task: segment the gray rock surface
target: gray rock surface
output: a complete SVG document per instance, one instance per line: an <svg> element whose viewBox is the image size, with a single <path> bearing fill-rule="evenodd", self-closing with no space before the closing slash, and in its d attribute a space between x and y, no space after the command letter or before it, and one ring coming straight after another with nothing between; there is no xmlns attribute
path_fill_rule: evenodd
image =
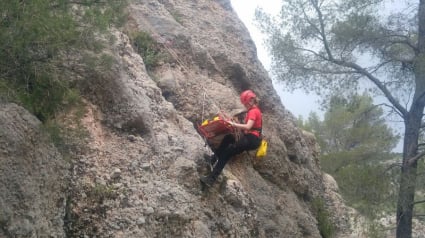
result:
<svg viewBox="0 0 425 238"><path fill-rule="evenodd" d="M130 20L125 32L147 31L170 56L151 72L147 72L142 58L134 50L127 35L118 29L113 33L117 39L108 52L116 58L113 76L105 79L103 91L97 91L97 97L93 98L83 121L91 136L90 149L75 166L73 211L75 217L88 224L77 229L77 235L108 237L320 237L316 221L309 204L313 198L322 196L325 191L317 158L319 152L315 143L295 126L293 116L283 107L271 81L256 55L256 48L243 24L232 9L229 1L135 1L129 6ZM259 161L244 153L230 162L214 187L208 192L202 191L198 178L208 172L202 156L210 152L195 127L204 119L213 117L221 110L228 112L243 108L239 101L239 92L249 88L254 90L260 98L264 116L264 132L270 142L268 157ZM97 190L101 185L104 190L110 190L116 195L95 199L91 190ZM88 196L80 196L86 189ZM100 213L90 212L98 210L105 211Z"/></svg>
<svg viewBox="0 0 425 238"><path fill-rule="evenodd" d="M66 192L67 166L60 155L39 130L40 123L26 111L13 104L3 105L0 110L0 174L2 183L0 189L0 237L64 237L65 205L68 200L66 212L67 237L315 237L320 237L316 219L311 209L311 201L315 198L324 198L326 189L318 160L319 150L313 136L298 129L293 116L283 107L267 73L257 58L255 46L247 30L233 10L229 0L210 1L164 0L130 1L128 23L124 29L110 29L116 40L104 51L116 60L111 71L89 80L83 91L87 93L86 112L81 122L88 134L84 150L75 153L72 163L69 193ZM203 119L214 117L219 111L232 112L243 108L239 101L239 93L246 89L253 89L259 97L264 117L263 131L269 142L268 156L258 161L245 152L230 161L214 186L203 192L198 178L209 171L203 157L211 153L196 129ZM129 35L141 31L149 33L160 45L167 57L153 70L147 71L143 59L132 47ZM342 227L348 227L341 218L337 223ZM327 204L332 204L332 197L326 197Z"/></svg>
<svg viewBox="0 0 425 238"><path fill-rule="evenodd" d="M65 207L67 198L66 194L69 178L68 173L69 167L61 155L51 143L41 128L41 123L32 115L24 109L14 104L1 103L0 108L0 231L0 237L65 237L64 227Z"/></svg>

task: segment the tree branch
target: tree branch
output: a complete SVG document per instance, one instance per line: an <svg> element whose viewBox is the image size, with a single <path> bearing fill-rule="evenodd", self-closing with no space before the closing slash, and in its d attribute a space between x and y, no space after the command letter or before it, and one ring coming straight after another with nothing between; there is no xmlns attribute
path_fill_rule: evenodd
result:
<svg viewBox="0 0 425 238"><path fill-rule="evenodd" d="M386 103L382 103L380 104L375 105L378 106L384 106L389 108L399 115L401 117L403 117L402 113L401 115L400 113L395 107Z"/></svg>
<svg viewBox="0 0 425 238"><path fill-rule="evenodd" d="M376 108L382 106L384 106L388 107L396 112L400 116L403 116L399 114L400 113L392 106L385 103L380 103L382 104L377 104L370 107L363 111L362 114L365 114L370 112Z"/></svg>
<svg viewBox="0 0 425 238"><path fill-rule="evenodd" d="M415 162L417 162L420 158L421 160L421 157L425 156L425 151L422 152L411 158L407 159L405 163L406 165L410 165L414 163Z"/></svg>
<svg viewBox="0 0 425 238"><path fill-rule="evenodd" d="M299 47L294 47L295 50L304 51L312 54L324 60L328 60L328 59L318 53L313 50Z"/></svg>
<svg viewBox="0 0 425 238"><path fill-rule="evenodd" d="M351 68L353 69L360 74L364 75L366 77L370 80L380 89L395 108L399 111L402 116L403 114L403 118L407 115L408 111L394 98L388 89L379 79L374 76L369 72L355 63L338 60L332 60L332 62L338 65Z"/></svg>
<svg viewBox="0 0 425 238"><path fill-rule="evenodd" d="M322 39L323 45L327 54L329 58L328 61L344 67L348 67L353 69L366 77L370 80L377 86L400 113L404 119L408 112L393 96L386 86L377 78L365 69L359 66L358 64L341 60L336 60L333 56L325 32L325 24L322 13L317 1L313 0L310 0L310 2L313 6L318 16L320 27L320 32Z"/></svg>
<svg viewBox="0 0 425 238"><path fill-rule="evenodd" d="M403 35L399 35L395 34L393 35L389 34L391 35L387 35L387 37L395 37L402 38L405 40L390 40L390 43L396 44L401 43L399 44L404 44L410 47L413 51L417 53L418 52L418 48L410 41L408 36Z"/></svg>
<svg viewBox="0 0 425 238"><path fill-rule="evenodd" d="M386 60L388 61L384 61L379 64L374 66L375 67L371 67L372 71L371 71L372 73L377 71L382 67L391 62L393 61L391 60Z"/></svg>
<svg viewBox="0 0 425 238"><path fill-rule="evenodd" d="M418 147L425 146L425 143L420 143L419 142Z"/></svg>
<svg viewBox="0 0 425 238"><path fill-rule="evenodd" d="M303 66L298 68L304 70L309 71L316 72L324 74L335 74L333 75L342 74L353 74L357 72L353 71L346 71L340 70L338 71L326 70L322 68L311 67L307 67Z"/></svg>
<svg viewBox="0 0 425 238"><path fill-rule="evenodd" d="M320 36L322 36L320 29L312 22L305 11L305 10L306 9L302 8L303 13L306 20L309 24L309 25L313 27ZM318 40L323 41L323 39L318 36L316 36Z"/></svg>
<svg viewBox="0 0 425 238"><path fill-rule="evenodd" d="M421 203L425 203L425 200L420 200L418 201L414 201L412 205L418 204Z"/></svg>
<svg viewBox="0 0 425 238"><path fill-rule="evenodd" d="M310 0L318 15L320 27L320 31L319 32L322 38L322 41L323 43L328 56L330 61L334 60L332 53L330 49L329 45L325 32L325 25L322 13L318 4L318 1L312 0Z"/></svg>

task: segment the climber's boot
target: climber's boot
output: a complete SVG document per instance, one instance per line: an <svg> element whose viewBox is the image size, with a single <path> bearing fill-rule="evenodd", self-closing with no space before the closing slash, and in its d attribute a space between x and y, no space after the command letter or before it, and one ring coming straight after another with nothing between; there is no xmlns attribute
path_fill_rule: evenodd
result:
<svg viewBox="0 0 425 238"><path fill-rule="evenodd" d="M204 156L206 162L213 166L213 165L217 162L218 158L215 154L210 155Z"/></svg>
<svg viewBox="0 0 425 238"><path fill-rule="evenodd" d="M201 183L209 187L213 187L212 186L214 183L216 179L216 177L212 175L208 175L210 176L204 176L200 178Z"/></svg>
<svg viewBox="0 0 425 238"><path fill-rule="evenodd" d="M205 155L204 158L206 162L207 162L210 169L210 171L212 171L215 164L218 161L218 157L214 154L210 155Z"/></svg>

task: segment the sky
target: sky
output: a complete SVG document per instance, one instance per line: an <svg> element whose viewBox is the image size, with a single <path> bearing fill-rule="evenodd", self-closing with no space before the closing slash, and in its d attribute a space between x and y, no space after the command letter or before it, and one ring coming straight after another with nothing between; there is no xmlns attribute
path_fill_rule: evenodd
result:
<svg viewBox="0 0 425 238"><path fill-rule="evenodd" d="M266 70L270 72L271 59L264 44L265 37L255 25L254 21L255 9L258 7L271 14L275 15L279 13L282 0L231 0L232 6L249 31L251 36L257 47L257 56L262 63ZM305 120L311 111L315 111L321 115L317 101L319 98L312 94L305 94L304 92L300 91L291 92L284 89L283 85L280 84L275 81L273 83L276 91L280 97L283 104L293 115L297 117L301 115Z"/></svg>

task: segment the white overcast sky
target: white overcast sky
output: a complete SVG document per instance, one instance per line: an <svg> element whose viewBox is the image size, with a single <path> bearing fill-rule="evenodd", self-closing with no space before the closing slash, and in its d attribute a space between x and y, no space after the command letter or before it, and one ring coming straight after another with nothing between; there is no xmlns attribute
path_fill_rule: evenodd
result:
<svg viewBox="0 0 425 238"><path fill-rule="evenodd" d="M257 54L259 59L267 70L270 71L270 67L271 60L264 44L265 37L255 25L254 20L255 10L258 6L271 14L277 14L279 13L282 0L231 0L232 6L249 31L251 36L257 47ZM310 94L308 95L300 91L293 92L286 91L281 84L274 83L274 87L281 98L283 105L297 117L301 114L305 120L311 111L319 112L317 101L318 97Z"/></svg>

